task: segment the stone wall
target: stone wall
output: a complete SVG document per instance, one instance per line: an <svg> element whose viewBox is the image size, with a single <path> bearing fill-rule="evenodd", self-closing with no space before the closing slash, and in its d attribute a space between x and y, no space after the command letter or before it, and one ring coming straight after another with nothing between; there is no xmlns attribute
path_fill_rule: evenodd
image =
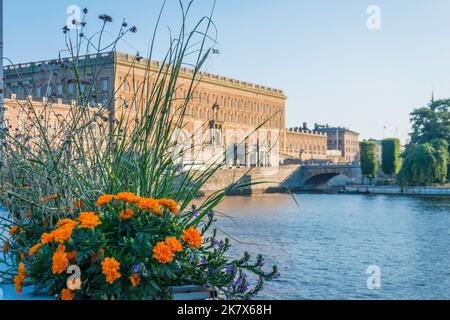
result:
<svg viewBox="0 0 450 320"><path fill-rule="evenodd" d="M408 187L402 188L398 186L346 186L344 191L351 193L379 194L409 195L414 195L437 196L450 196L450 188L436 187Z"/></svg>

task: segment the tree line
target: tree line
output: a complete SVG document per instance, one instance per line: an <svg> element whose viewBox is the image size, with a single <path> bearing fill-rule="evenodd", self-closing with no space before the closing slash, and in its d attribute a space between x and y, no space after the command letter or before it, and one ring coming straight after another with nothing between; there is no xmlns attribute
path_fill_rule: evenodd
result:
<svg viewBox="0 0 450 320"><path fill-rule="evenodd" d="M450 170L449 158L450 150L450 115L449 111L450 103L450 99L431 101L427 106L416 109L410 114L410 118L412 126L411 141L407 144L402 154L400 150L401 146L399 140L393 138L385 139L381 142L381 166L383 172L387 175L393 178L395 177L401 186L423 186L438 183L442 184L447 182ZM364 141L360 143L361 155L361 170L363 175L367 178L371 180L377 176L379 168L379 160L377 154L377 150L380 146L379 144L373 141Z"/></svg>

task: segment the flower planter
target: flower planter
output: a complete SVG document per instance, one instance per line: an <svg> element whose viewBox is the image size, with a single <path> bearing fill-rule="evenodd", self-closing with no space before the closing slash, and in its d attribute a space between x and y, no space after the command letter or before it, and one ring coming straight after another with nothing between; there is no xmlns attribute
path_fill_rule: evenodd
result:
<svg viewBox="0 0 450 320"><path fill-rule="evenodd" d="M213 300L218 298L217 292L215 289L198 286L191 285L189 286L185 286L173 287L172 291L174 300ZM14 285L10 284L4 284L0 286L0 300L55 300L55 298L51 296L43 295L34 296L32 293L33 291L33 287L24 287L23 294L19 295L15 291Z"/></svg>

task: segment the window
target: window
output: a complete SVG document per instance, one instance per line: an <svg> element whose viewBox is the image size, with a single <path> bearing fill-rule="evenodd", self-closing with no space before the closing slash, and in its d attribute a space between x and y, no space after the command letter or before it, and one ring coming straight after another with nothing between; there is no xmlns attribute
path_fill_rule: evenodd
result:
<svg viewBox="0 0 450 320"><path fill-rule="evenodd" d="M52 90L51 85L48 85L47 88L46 92L46 96L48 97L52 95Z"/></svg>
<svg viewBox="0 0 450 320"><path fill-rule="evenodd" d="M226 106L225 97L222 97L222 106L225 107Z"/></svg>
<svg viewBox="0 0 450 320"><path fill-rule="evenodd" d="M229 107L231 110L232 106L232 99L231 98L227 98L229 99Z"/></svg>
<svg viewBox="0 0 450 320"><path fill-rule="evenodd" d="M202 102L202 97L200 93L198 93L198 104L200 104L201 106Z"/></svg>
<svg viewBox="0 0 450 320"><path fill-rule="evenodd" d="M235 101L235 105L236 109L239 109L239 101L237 98Z"/></svg>
<svg viewBox="0 0 450 320"><path fill-rule="evenodd" d="M39 87L37 88L36 89L36 97L41 97L41 88Z"/></svg>
<svg viewBox="0 0 450 320"><path fill-rule="evenodd" d="M209 95L206 95L206 104L209 105Z"/></svg>
<svg viewBox="0 0 450 320"><path fill-rule="evenodd" d="M58 82L56 88L57 86L57 94L58 96L62 96L63 94L63 88L62 83Z"/></svg>
<svg viewBox="0 0 450 320"><path fill-rule="evenodd" d="M260 112L263 113L264 113L265 108L264 104L261 104L261 108Z"/></svg>
<svg viewBox="0 0 450 320"><path fill-rule="evenodd" d="M80 90L83 94L85 91L85 85L86 84L82 83L80 85Z"/></svg>
<svg viewBox="0 0 450 320"><path fill-rule="evenodd" d="M107 78L103 79L102 79L101 83L101 87L103 92L108 92L109 88L109 82Z"/></svg>
<svg viewBox="0 0 450 320"><path fill-rule="evenodd" d="M74 92L74 85L73 83L69 83L68 87L68 91L70 95L71 93L71 96Z"/></svg>

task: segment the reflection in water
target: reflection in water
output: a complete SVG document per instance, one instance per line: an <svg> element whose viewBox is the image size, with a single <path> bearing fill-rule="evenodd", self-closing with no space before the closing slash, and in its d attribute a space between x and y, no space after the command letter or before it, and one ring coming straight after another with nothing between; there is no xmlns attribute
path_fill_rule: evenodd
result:
<svg viewBox="0 0 450 320"><path fill-rule="evenodd" d="M282 275L281 279L267 285L260 298L282 299L450 299L450 199L446 199L353 195L327 195L309 194L295 195L298 206L290 195L273 194L248 197L229 197L218 209L234 217L235 219L219 218L220 229L244 243L233 247L236 253L247 251L253 254L261 253L267 257L267 265L278 264ZM381 290L371 290L367 288L367 268L372 265L379 266L381 270Z"/></svg>

